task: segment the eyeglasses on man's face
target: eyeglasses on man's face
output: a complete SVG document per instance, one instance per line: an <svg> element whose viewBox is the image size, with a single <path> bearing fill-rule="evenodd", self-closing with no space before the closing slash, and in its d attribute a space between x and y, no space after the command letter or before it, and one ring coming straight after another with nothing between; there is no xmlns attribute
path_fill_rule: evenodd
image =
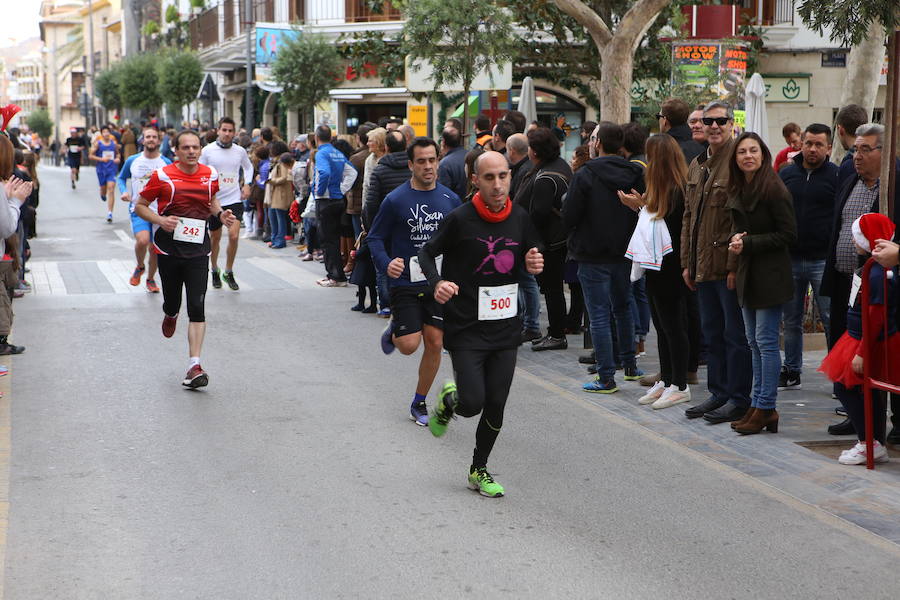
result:
<svg viewBox="0 0 900 600"><path fill-rule="evenodd" d="M860 146L854 146L854 151L859 154L864 156L869 154L877 150L883 149L881 145L873 147L866 145Z"/></svg>

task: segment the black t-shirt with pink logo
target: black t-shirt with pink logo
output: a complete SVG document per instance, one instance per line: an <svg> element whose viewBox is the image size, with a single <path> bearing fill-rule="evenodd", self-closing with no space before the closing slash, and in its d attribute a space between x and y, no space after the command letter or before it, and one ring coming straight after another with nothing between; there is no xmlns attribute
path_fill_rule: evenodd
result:
<svg viewBox="0 0 900 600"><path fill-rule="evenodd" d="M540 239L528 214L519 205L513 205L509 217L498 223L488 223L479 216L473 204L469 202L450 212L442 221L437 231L418 253L422 269L432 288L442 279L459 285L459 293L444 305L444 347L450 350L472 349L487 350L513 348L520 344L522 323L516 312L517 301L509 286L518 284L524 269L524 255L533 247L543 250ZM438 273L435 258L443 254L442 270Z"/></svg>

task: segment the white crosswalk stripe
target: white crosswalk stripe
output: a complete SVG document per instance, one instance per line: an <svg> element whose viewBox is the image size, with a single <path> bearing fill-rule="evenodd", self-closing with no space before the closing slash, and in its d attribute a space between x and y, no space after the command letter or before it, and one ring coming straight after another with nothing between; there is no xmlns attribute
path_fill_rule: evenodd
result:
<svg viewBox="0 0 900 600"><path fill-rule="evenodd" d="M279 257L253 257L238 261L235 270L241 291L262 291L266 289L307 289L319 279L319 275ZM32 292L37 296L58 296L70 294L60 270L66 270L65 261L28 261L30 272L26 277L32 287ZM128 283L135 265L133 261L118 259L93 261L73 261L82 264L94 264L110 286L111 291L100 292L107 294L147 294L143 277L140 286L132 286ZM258 275L256 285L241 277L241 262L261 271L278 280L277 284L267 283L260 287ZM160 283L157 275L156 282Z"/></svg>
<svg viewBox="0 0 900 600"><path fill-rule="evenodd" d="M279 258L271 258L255 257L247 259L248 263L261 269L288 283L297 288L305 288L314 283L320 278L314 274L298 266L296 266Z"/></svg>

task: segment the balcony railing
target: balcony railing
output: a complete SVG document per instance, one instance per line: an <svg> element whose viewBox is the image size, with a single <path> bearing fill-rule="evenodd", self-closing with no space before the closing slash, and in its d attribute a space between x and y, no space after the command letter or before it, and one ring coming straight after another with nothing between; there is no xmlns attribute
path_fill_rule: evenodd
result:
<svg viewBox="0 0 900 600"><path fill-rule="evenodd" d="M742 9L741 12L747 22L763 26L784 25L794 25L794 0L741 0L733 3L740 5ZM758 23L761 9L762 22Z"/></svg>
<svg viewBox="0 0 900 600"><path fill-rule="evenodd" d="M396 21L403 20L399 9L395 8L389 0L384 2L383 10L379 13L371 11L366 0L307 0L307 22L314 25L338 24L343 23L358 23Z"/></svg>
<svg viewBox="0 0 900 600"><path fill-rule="evenodd" d="M219 41L219 7L217 6L203 12L194 19L190 20L189 27L192 48L196 50L216 45Z"/></svg>

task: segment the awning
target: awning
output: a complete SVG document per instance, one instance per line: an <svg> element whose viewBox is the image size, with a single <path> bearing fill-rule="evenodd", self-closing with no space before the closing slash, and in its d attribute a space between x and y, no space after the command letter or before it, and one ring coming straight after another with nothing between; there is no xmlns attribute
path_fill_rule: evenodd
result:
<svg viewBox="0 0 900 600"><path fill-rule="evenodd" d="M468 109L469 118L476 118L479 112L479 103L480 95L476 93L469 96L468 103ZM463 114L463 104L460 104L456 110L452 113L451 117L461 118Z"/></svg>

